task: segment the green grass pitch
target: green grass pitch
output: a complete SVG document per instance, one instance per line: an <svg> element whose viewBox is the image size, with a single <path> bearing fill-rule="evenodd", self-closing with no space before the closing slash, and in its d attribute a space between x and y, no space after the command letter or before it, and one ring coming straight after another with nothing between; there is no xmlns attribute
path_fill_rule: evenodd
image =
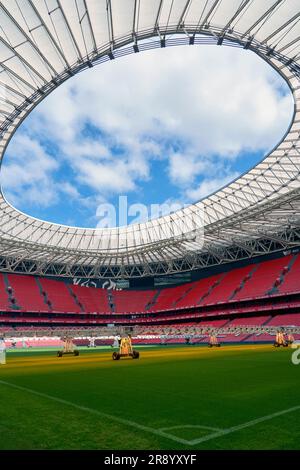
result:
<svg viewBox="0 0 300 470"><path fill-rule="evenodd" d="M55 351L16 353L7 353L7 365L0 367L0 450L47 449L165 450L222 449L300 449L300 366L293 365L291 359L292 349L276 349L269 345L250 345L246 346L225 346L219 349L192 346L182 347L140 348L141 356L139 360L125 359L115 362L111 359L111 350L82 351L79 357L66 356L62 358L55 357Z"/></svg>

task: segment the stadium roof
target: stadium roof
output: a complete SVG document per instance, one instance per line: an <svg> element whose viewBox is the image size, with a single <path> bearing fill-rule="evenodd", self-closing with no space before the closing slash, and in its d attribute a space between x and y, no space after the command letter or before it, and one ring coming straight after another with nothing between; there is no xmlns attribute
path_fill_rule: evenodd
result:
<svg viewBox="0 0 300 470"><path fill-rule="evenodd" d="M300 129L300 15L299 0L1 0L0 5L0 131L1 135L0 152L2 157L11 138L18 127L35 106L62 83L84 69L132 53L154 48L185 44L196 45L206 44L229 45L254 51L280 73L287 82L293 94L295 109L292 123L282 142L255 167L225 187L200 202L173 214L143 224L111 229L86 229L69 227L37 220L16 210L0 194L0 269L10 271L24 271L34 273L94 277L98 276L129 277L178 272L282 250L287 250L300 245L299 227L300 183L299 179L300 157L299 133ZM204 245L199 241L204 227ZM184 231L180 224L183 219L186 223Z"/></svg>

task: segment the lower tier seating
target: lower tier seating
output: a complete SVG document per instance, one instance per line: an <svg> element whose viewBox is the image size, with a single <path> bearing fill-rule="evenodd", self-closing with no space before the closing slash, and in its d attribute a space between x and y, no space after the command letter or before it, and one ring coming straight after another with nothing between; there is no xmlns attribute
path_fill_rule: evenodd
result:
<svg viewBox="0 0 300 470"><path fill-rule="evenodd" d="M201 345L205 346L209 343L211 332L215 335L221 345L229 344L274 343L277 330L273 328L269 329L263 328L258 325L249 327L238 326L234 327L225 327L217 329L210 324L192 323L186 324L158 325L155 327L142 326L140 325L133 327L131 334L133 339L134 345L166 345L170 344L195 345ZM70 328L56 327L49 326L41 328L40 326L28 328L21 327L15 328L0 327L0 335L4 335L7 348L50 348L61 349L63 346L63 338L66 336L72 336L74 344L78 347L90 347L105 346L111 348L115 340L116 335L120 334L119 330L106 327L95 328L91 329L74 327ZM294 340L300 341L300 334L298 328L298 332L293 333ZM91 344L91 338L93 338L93 344ZM258 324L261 319L258 318Z"/></svg>

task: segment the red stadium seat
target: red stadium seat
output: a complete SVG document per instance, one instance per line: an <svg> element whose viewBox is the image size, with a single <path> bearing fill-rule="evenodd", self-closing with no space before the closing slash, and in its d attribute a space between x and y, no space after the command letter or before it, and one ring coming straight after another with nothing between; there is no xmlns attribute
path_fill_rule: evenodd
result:
<svg viewBox="0 0 300 470"><path fill-rule="evenodd" d="M35 278L31 276L20 275L16 275L8 274L7 276L11 287L12 287L16 302L22 311L35 312L48 312L49 309L42 294L39 289L38 285Z"/></svg>
<svg viewBox="0 0 300 470"><path fill-rule="evenodd" d="M272 325L277 322L288 321L288 314L296 310L300 311L299 285L300 273L300 256L293 255L230 270L226 273L217 274L192 282L162 289L155 289L108 291L104 289L67 284L63 281L23 275L7 274L0 274L0 324L45 324L60 323L84 325L113 323L124 324L158 325L162 322L197 321L206 322L216 327L226 324L233 325L261 325L266 323ZM296 314L291 314L293 321L297 320Z"/></svg>

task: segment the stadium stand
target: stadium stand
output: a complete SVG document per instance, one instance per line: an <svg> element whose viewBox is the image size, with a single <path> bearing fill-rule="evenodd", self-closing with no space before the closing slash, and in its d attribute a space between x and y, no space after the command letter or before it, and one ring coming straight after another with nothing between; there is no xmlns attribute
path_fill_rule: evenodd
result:
<svg viewBox="0 0 300 470"><path fill-rule="evenodd" d="M268 324L271 318L271 316L261 316L260 317L256 317L236 318L232 320L231 320L228 326L242 326L259 325L257 326Z"/></svg>
<svg viewBox="0 0 300 470"><path fill-rule="evenodd" d="M278 290L280 294L284 294L295 293L300 292L300 255L298 255L291 267L289 271L285 274L283 282L278 286Z"/></svg>
<svg viewBox="0 0 300 470"><path fill-rule="evenodd" d="M115 309L115 313L121 313L125 312L136 313L147 312L153 304L155 296L158 295L158 292L154 290L147 290L143 291L136 291L133 296L129 296L127 291L116 291L112 292L112 296L113 302Z"/></svg>
<svg viewBox="0 0 300 470"><path fill-rule="evenodd" d="M224 303L232 299L237 292L243 287L243 284L247 279L250 274L253 270L253 266L250 265L246 267L238 269L232 271L227 273L219 284L215 288L211 290L210 294L205 298L203 304L209 305L210 304Z"/></svg>
<svg viewBox="0 0 300 470"><path fill-rule="evenodd" d="M246 341L252 338L257 339L252 330L247 334L246 330L237 335L235 328L259 327L266 326L271 327L300 326L300 306L299 285L300 255L291 255L274 260L253 264L192 282L163 289L127 290L108 291L103 289L69 284L63 281L38 277L12 274L0 274L0 328L13 328L18 333L22 328L30 332L32 328L54 328L78 329L95 327L100 328L112 323L118 326L129 325L150 329L156 334L158 328L165 328L176 325L179 329L176 334L189 334L189 328L226 328L230 330L227 340ZM202 337L196 341L205 341Z"/></svg>
<svg viewBox="0 0 300 470"><path fill-rule="evenodd" d="M84 312L89 313L112 313L112 309L110 307L108 298L107 291L101 289L91 288L75 285L71 285L70 289L76 297Z"/></svg>
<svg viewBox="0 0 300 470"><path fill-rule="evenodd" d="M266 333L259 333L259 332L252 335L249 335L248 338L244 339L245 342L274 342L275 338L275 332L274 334Z"/></svg>
<svg viewBox="0 0 300 470"><path fill-rule="evenodd" d="M244 342L249 335L247 334L242 334L239 333L235 334L226 334L218 335L218 340L222 343L227 343Z"/></svg>
<svg viewBox="0 0 300 470"><path fill-rule="evenodd" d="M50 309L54 311L68 313L80 313L82 310L79 304L77 304L75 298L71 294L71 292L68 288L64 282L57 281L40 278L39 282L42 288L42 291L47 299Z"/></svg>
<svg viewBox="0 0 300 470"><path fill-rule="evenodd" d="M199 281L193 284L193 287L189 291L186 296L182 297L181 302L176 303L176 307L189 307L197 305L201 303L204 304L206 300L221 282L222 275L216 275Z"/></svg>
<svg viewBox="0 0 300 470"><path fill-rule="evenodd" d="M274 260L265 262L260 264L254 269L249 277L245 282L241 290L236 293L233 300L251 299L265 297L276 293L275 285L276 281L279 277L283 270L291 260L290 256Z"/></svg>
<svg viewBox="0 0 300 470"><path fill-rule="evenodd" d="M169 310L175 307L177 303L181 298L185 298L186 293L195 287L195 284L190 284L186 285L183 285L169 288L158 291L158 296L155 304L152 310L157 311L162 311ZM185 304L186 306L186 301Z"/></svg>
<svg viewBox="0 0 300 470"><path fill-rule="evenodd" d="M9 300L8 293L6 290L6 285L4 279L4 275L2 274L0 274L0 309L4 311L6 311L11 310L11 306Z"/></svg>
<svg viewBox="0 0 300 470"><path fill-rule="evenodd" d="M7 276L9 284L12 288L15 296L17 305L19 306L22 311L37 312L49 312L49 305L46 304L45 299L42 295L35 278L30 276L8 274ZM61 289L61 286L58 287Z"/></svg>
<svg viewBox="0 0 300 470"><path fill-rule="evenodd" d="M277 315L271 319L268 323L268 326L286 326L290 325L295 326L300 326L300 313L294 313L296 314L291 314Z"/></svg>
<svg viewBox="0 0 300 470"><path fill-rule="evenodd" d="M230 322L227 320L212 320L210 321L202 321L198 323L198 326L204 327L205 326L210 326L215 328L219 328L223 327Z"/></svg>

